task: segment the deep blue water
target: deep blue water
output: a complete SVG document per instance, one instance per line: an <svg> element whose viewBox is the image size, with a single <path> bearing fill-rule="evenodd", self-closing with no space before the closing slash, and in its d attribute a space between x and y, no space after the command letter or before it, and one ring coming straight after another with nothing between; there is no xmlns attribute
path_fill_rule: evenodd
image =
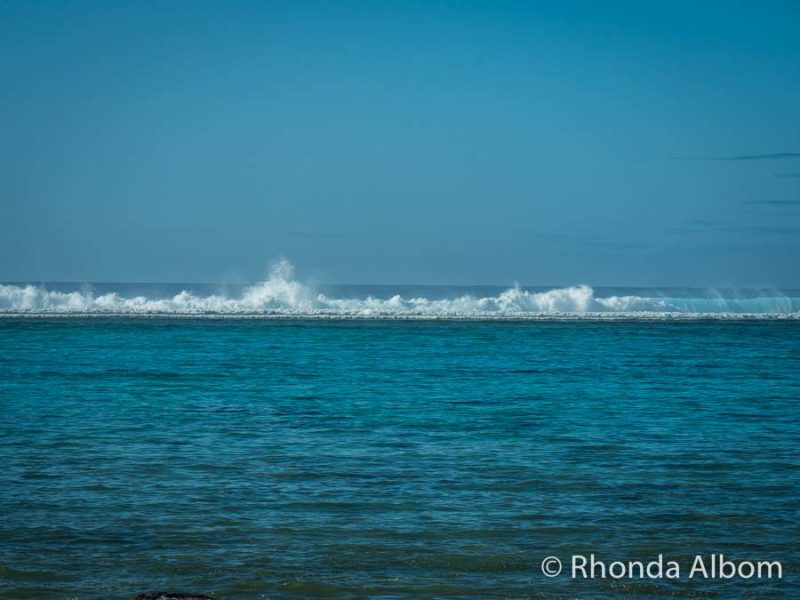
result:
<svg viewBox="0 0 800 600"><path fill-rule="evenodd" d="M797 597L800 562L800 321L591 322L347 321L95 318L0 319L0 598L121 599L156 588L203 592L227 599L312 597L441 598ZM718 553L739 560L773 559L783 563L783 580L571 580L567 573L549 580L541 574L541 559L592 553L605 560L676 559L686 574L695 555Z"/></svg>

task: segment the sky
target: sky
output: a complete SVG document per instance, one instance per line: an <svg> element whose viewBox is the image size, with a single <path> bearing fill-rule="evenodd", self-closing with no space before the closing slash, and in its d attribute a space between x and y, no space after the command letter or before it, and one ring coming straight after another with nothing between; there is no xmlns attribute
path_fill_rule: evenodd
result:
<svg viewBox="0 0 800 600"><path fill-rule="evenodd" d="M0 281L226 282L260 280L274 258L289 258L302 278L328 283L363 283L690 286L800 285L800 2L733 2L96 2L37 2L2 0L0 4Z"/></svg>

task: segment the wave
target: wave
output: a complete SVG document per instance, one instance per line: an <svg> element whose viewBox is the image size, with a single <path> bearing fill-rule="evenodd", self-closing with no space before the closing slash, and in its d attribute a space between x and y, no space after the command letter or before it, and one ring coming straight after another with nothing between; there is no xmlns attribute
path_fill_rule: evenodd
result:
<svg viewBox="0 0 800 600"><path fill-rule="evenodd" d="M116 292L95 295L91 290L57 291L34 285L0 285L0 316L182 316L287 318L291 317L356 319L360 318L417 319L600 319L636 318L657 319L715 318L719 319L764 318L800 319L800 298L776 294L742 298L726 298L720 295L709 297L683 297L624 295L598 296L592 286L580 285L543 291L531 291L515 286L493 296L481 297L470 293L447 298L405 297L398 294L383 299L374 296L338 298L319 292L295 279L292 265L284 260L276 263L266 281L247 287L238 295L216 294L203 295L184 290L168 297L153 297L145 295L126 296Z"/></svg>

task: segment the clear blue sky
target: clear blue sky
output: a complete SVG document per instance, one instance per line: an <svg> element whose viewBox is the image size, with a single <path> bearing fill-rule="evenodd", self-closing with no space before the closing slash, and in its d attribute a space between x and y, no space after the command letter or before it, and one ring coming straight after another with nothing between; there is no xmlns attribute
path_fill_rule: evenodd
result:
<svg viewBox="0 0 800 600"><path fill-rule="evenodd" d="M0 12L0 280L135 281L241 281L261 278L270 260L282 255L294 262L301 276L324 282L369 283L493 283L625 285L800 285L800 4L796 2L298 2L36 2L4 0Z"/></svg>

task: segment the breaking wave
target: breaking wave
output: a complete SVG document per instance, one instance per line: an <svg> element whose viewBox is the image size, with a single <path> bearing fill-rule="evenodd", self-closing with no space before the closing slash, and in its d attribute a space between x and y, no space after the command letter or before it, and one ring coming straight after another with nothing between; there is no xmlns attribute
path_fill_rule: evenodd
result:
<svg viewBox="0 0 800 600"><path fill-rule="evenodd" d="M295 279L292 266L286 261L278 261L265 281L248 287L237 295L217 294L202 295L185 290L167 297L127 296L118 292L95 294L91 290L57 291L34 285L0 285L0 316L163 316L357 319L361 318L414 319L616 319L620 318L671 319L711 318L724 319L800 319L800 298L778 294L744 298L704 297L672 297L628 295L598 296L592 287L583 285L533 292L514 286L494 296L480 297L474 294L465 294L447 298L405 297L398 294L384 299L370 295L360 298L339 298L319 292Z"/></svg>

